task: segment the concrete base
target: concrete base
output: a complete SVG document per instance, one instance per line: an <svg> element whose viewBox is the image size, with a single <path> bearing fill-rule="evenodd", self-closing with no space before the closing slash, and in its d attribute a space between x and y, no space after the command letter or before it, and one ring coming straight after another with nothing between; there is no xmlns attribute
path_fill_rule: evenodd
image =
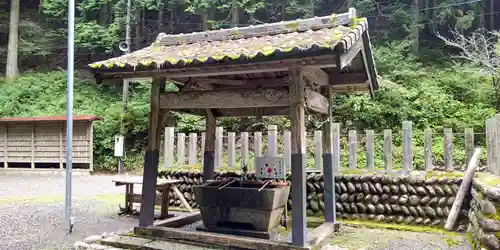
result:
<svg viewBox="0 0 500 250"><path fill-rule="evenodd" d="M54 169L32 168L0 168L0 175L46 175L59 176L63 176L67 173L65 169ZM86 176L91 175L91 171L88 169L73 169L72 171L72 175L75 176Z"/></svg>
<svg viewBox="0 0 500 250"><path fill-rule="evenodd" d="M217 233L226 234L238 236L242 236L255 238L266 239L268 240L274 238L277 233L276 230L274 230L270 232L254 231L250 230L244 230L228 228L206 228L202 226L195 229L198 231Z"/></svg>

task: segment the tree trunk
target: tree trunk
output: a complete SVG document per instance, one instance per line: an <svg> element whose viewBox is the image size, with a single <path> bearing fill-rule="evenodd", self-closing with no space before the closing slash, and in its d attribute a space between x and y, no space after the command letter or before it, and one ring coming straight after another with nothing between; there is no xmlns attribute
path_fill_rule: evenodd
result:
<svg viewBox="0 0 500 250"><path fill-rule="evenodd" d="M103 4L105 5L102 5L99 11L99 23L101 26L105 26L109 23L108 22L109 11L108 6L109 8L108 4Z"/></svg>
<svg viewBox="0 0 500 250"><path fill-rule="evenodd" d="M158 20L158 33L161 33L163 31L164 19L164 11L165 7L162 1L159 1Z"/></svg>
<svg viewBox="0 0 500 250"><path fill-rule="evenodd" d="M413 26L411 32L412 46L412 50L415 54L419 52L419 39L420 28L419 30L420 15L419 11L420 1L418 0L413 0L412 6L413 18Z"/></svg>
<svg viewBox="0 0 500 250"><path fill-rule="evenodd" d="M141 11L142 9L138 6L136 7L135 18L135 49L137 50L141 49L141 40L142 36L141 31Z"/></svg>
<svg viewBox="0 0 500 250"><path fill-rule="evenodd" d="M6 77L15 77L19 75L18 66L18 51L19 29L19 20L20 4L20 0L11 0L10 18L9 29L8 54L7 54Z"/></svg>
<svg viewBox="0 0 500 250"><path fill-rule="evenodd" d="M232 12L231 17L232 15L232 21L233 27L238 27L239 25L239 19L240 21L239 15L240 9L237 0L233 0L232 3Z"/></svg>

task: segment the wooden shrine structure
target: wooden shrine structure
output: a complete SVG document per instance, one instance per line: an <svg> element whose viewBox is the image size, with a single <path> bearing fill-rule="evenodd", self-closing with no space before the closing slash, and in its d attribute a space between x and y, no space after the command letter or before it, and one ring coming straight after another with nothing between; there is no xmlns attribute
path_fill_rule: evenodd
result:
<svg viewBox="0 0 500 250"><path fill-rule="evenodd" d="M6 169L11 168L50 169L54 167L63 169L66 162L66 116L44 116L42 117L6 117L0 118L0 166ZM93 123L102 119L101 117L93 115L86 115L84 116L74 116L73 151L73 162L76 168L86 169L93 172Z"/></svg>
<svg viewBox="0 0 500 250"><path fill-rule="evenodd" d="M379 87L365 18L357 18L355 9L351 8L348 13L338 14L322 17L245 27L184 34L168 35L161 33L149 47L115 58L90 64L97 81L102 82L118 79L152 78L148 142L143 176L142 203L140 211L139 227L152 227L155 199L155 190L158 172L160 135L167 112L173 111L206 116L206 140L204 152L203 175L205 181L214 178L214 157L216 118L227 116L269 116L282 115L289 116L291 122L292 160L291 169L292 174L291 191L293 207L292 220L292 245L304 247L307 241L306 218L306 177L303 141L306 114L322 116L325 120L331 117L332 94L359 91L372 93ZM334 174L332 168L333 160L339 160L338 156L332 155L331 119L324 124L323 163L325 190L325 221L335 223ZM176 92L165 92L166 82L174 83L180 89Z"/></svg>

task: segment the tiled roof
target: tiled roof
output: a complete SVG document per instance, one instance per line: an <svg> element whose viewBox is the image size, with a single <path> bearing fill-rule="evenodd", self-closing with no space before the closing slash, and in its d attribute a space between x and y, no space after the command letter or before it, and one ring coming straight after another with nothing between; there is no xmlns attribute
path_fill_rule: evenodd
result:
<svg viewBox="0 0 500 250"><path fill-rule="evenodd" d="M353 18L343 25L334 25L342 22L332 20L332 16L313 19L297 21L297 27L290 28L292 24L285 24L281 27L270 29L269 26L246 28L246 30L265 30L259 34L268 34L259 36L251 35L240 35L241 28L236 35L236 39L219 39L227 36L232 30L225 30L223 35L216 36L220 31L212 31L204 36L211 39L200 39L201 33L178 35L170 35L160 34L157 40L150 46L126 55L90 64L91 69L131 68L141 67L150 68L166 68L174 66L182 66L214 63L222 61L246 61L271 56L275 56L312 51L332 51L339 48L343 50L348 50L367 28L367 21L363 18ZM301 25L308 22L321 25L309 26ZM233 30L233 34L237 31Z"/></svg>
<svg viewBox="0 0 500 250"><path fill-rule="evenodd" d="M1 118L0 116L0 122L24 122L45 121L66 121L68 117L64 116L44 116L40 117L7 117ZM92 115L88 115L84 116L73 116L73 121L89 121L102 120L102 118L98 116Z"/></svg>

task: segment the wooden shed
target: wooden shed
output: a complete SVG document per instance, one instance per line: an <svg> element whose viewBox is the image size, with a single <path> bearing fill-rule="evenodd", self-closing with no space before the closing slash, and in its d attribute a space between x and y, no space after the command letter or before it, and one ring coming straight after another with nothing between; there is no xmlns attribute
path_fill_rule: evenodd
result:
<svg viewBox="0 0 500 250"><path fill-rule="evenodd" d="M48 116L46 117L22 117L0 118L0 163L3 163L4 168L12 168L16 167L27 168L63 168L66 161L66 116ZM102 118L96 116L91 115L87 116L74 116L73 155L73 161L75 168L84 168L93 171L93 122Z"/></svg>

